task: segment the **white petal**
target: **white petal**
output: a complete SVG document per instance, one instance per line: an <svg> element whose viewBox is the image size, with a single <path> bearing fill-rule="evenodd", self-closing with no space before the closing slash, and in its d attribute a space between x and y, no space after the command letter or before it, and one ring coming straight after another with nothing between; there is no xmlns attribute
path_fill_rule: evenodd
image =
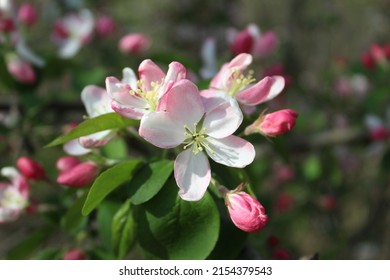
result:
<svg viewBox="0 0 390 280"><path fill-rule="evenodd" d="M84 148L79 142L78 139L74 139L76 140L72 140L64 144L63 147L64 150L67 154L75 156L79 156L84 155L92 151L89 149Z"/></svg>
<svg viewBox="0 0 390 280"><path fill-rule="evenodd" d="M75 38L71 38L67 40L65 40L63 45L59 48L59 56L62 58L70 58L72 57L78 52L82 45L81 41Z"/></svg>
<svg viewBox="0 0 390 280"><path fill-rule="evenodd" d="M88 149L95 148L99 148L103 146L109 142L115 135L115 133L111 130L106 130L100 132L94 133L90 135L81 137L79 138L79 142L83 147Z"/></svg>
<svg viewBox="0 0 390 280"><path fill-rule="evenodd" d="M211 175L209 163L206 155L202 152L197 153L196 155L193 153L191 147L178 155L175 162L174 167L174 174L177 184L180 189L179 194L182 199L189 201L196 201L201 199L204 195L206 191L211 179Z"/></svg>
<svg viewBox="0 0 390 280"><path fill-rule="evenodd" d="M206 149L208 155L215 161L221 164L228 166L242 168L246 166L251 163L254 159L255 155L255 151L253 145L249 142L237 136L232 135L221 139L217 139L210 137L206 138L210 148L213 152Z"/></svg>
<svg viewBox="0 0 390 280"><path fill-rule="evenodd" d="M217 138L223 138L229 136L235 132L242 122L243 116L238 104L235 99L231 99L223 103L210 112L206 114L203 124L203 127L206 128L206 134L212 137Z"/></svg>
<svg viewBox="0 0 390 280"><path fill-rule="evenodd" d="M158 147L163 148L172 148L177 146L181 144L186 139L184 126L178 123L173 119L165 112L149 112L142 117L139 130L139 135L152 144Z"/></svg>
<svg viewBox="0 0 390 280"><path fill-rule="evenodd" d="M89 85L84 88L81 94L81 98L84 105L88 114L91 118L114 111L111 108L111 100L108 94L105 89L97 86Z"/></svg>
<svg viewBox="0 0 390 280"><path fill-rule="evenodd" d="M134 72L131 68L125 67L122 72L123 73L123 77L121 82L126 84L130 85L131 89L135 90L136 88L137 90L137 78Z"/></svg>

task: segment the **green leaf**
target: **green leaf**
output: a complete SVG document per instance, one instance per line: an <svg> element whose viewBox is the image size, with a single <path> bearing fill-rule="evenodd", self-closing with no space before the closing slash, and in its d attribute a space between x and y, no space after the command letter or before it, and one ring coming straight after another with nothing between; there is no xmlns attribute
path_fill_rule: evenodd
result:
<svg viewBox="0 0 390 280"><path fill-rule="evenodd" d="M79 138L79 137L89 135L98 132L110 129L120 129L125 128L129 126L134 126L138 124L138 121L125 118L114 112L95 117L95 118L88 119L79 124L78 126L66 134L59 137L54 140L50 143L44 147L51 147L69 142L71 140Z"/></svg>
<svg viewBox="0 0 390 280"><path fill-rule="evenodd" d="M103 201L105 202L101 203L97 209L97 213L96 222L99 234L100 240L102 244L106 250L112 251L112 236L111 225L115 214L121 206L120 203L111 201Z"/></svg>
<svg viewBox="0 0 390 280"><path fill-rule="evenodd" d="M306 159L303 165L303 172L306 179L310 180L314 180L318 179L321 175L322 173L322 169L321 162L318 156L314 155L312 155Z"/></svg>
<svg viewBox="0 0 390 280"><path fill-rule="evenodd" d="M63 217L61 221L61 225L67 230L71 232L80 228L82 224L86 222L86 217L82 216L81 211L86 199L87 193L86 191L81 197L76 200Z"/></svg>
<svg viewBox="0 0 390 280"><path fill-rule="evenodd" d="M148 202L139 206L137 218L137 222L139 226L139 241L142 248L154 258L167 259L205 259L213 249L218 239L220 224L218 210L210 194L206 193L204 197L199 201L195 202L184 201L178 195L178 188L171 179L154 198Z"/></svg>
<svg viewBox="0 0 390 280"><path fill-rule="evenodd" d="M129 184L129 195L133 204L137 205L145 202L149 200L155 196L160 190L164 185L170 176L173 170L173 161L163 160L159 160L161 161L156 161L142 167L133 178Z"/></svg>
<svg viewBox="0 0 390 280"><path fill-rule="evenodd" d="M136 224L132 214L132 208L130 199L128 199L117 212L113 218L112 225L112 243L114 251L118 259L123 259L129 250L135 242L136 238Z"/></svg>
<svg viewBox="0 0 390 280"><path fill-rule="evenodd" d="M90 189L84 205L82 211L82 215L87 215L93 211L101 202L104 198L116 188L125 182L131 179L135 171L140 165L141 162L138 160L132 160L117 164L103 172L98 176Z"/></svg>
<svg viewBox="0 0 390 280"><path fill-rule="evenodd" d="M103 155L111 159L126 159L128 155L128 153L125 139L121 138L117 138L112 140L101 148Z"/></svg>
<svg viewBox="0 0 390 280"><path fill-rule="evenodd" d="M47 228L42 228L28 235L28 237L22 241L8 252L7 257L7 259L12 260L18 260L28 259L33 253L49 236L53 231L53 228L49 227L45 227Z"/></svg>

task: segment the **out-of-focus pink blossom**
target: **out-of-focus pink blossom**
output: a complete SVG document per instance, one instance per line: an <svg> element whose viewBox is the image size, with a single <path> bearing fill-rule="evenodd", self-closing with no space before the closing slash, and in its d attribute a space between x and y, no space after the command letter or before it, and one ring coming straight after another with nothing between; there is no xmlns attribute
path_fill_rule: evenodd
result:
<svg viewBox="0 0 390 280"><path fill-rule="evenodd" d="M89 162L83 162L74 166L71 168L61 172L57 178L57 183L59 184L77 188L87 186L93 182L97 176L99 172L99 167L95 163L87 161Z"/></svg>
<svg viewBox="0 0 390 280"><path fill-rule="evenodd" d="M327 211L331 211L335 210L337 206L337 202L335 196L333 195L323 195L322 197L321 195L319 202L319 206L323 209Z"/></svg>
<svg viewBox="0 0 390 280"><path fill-rule="evenodd" d="M274 248L275 247L280 243L280 239L276 236L275 235L271 235L267 240L267 244L270 248Z"/></svg>
<svg viewBox="0 0 390 280"><path fill-rule="evenodd" d="M35 83L36 79L36 75L34 70L32 66L26 61L22 60L21 58L16 55L11 55L7 56L7 69L8 71L18 82L26 84L31 84Z"/></svg>
<svg viewBox="0 0 390 280"><path fill-rule="evenodd" d="M274 32L270 31L263 34L261 32L257 25L253 24L249 24L246 28L238 32L232 29L228 33L228 41L230 42L231 48L233 55L237 55L243 53L249 53L257 57L266 57L273 53L277 46L278 42L277 36Z"/></svg>
<svg viewBox="0 0 390 280"><path fill-rule="evenodd" d="M285 82L285 88L288 88L292 83L292 77L288 74L286 72L285 68L283 64L274 64L265 69L264 70L263 75L264 77L269 76L281 76L284 78Z"/></svg>
<svg viewBox="0 0 390 280"><path fill-rule="evenodd" d="M246 232L256 232L261 230L266 224L268 220L264 207L252 196L245 192L241 191L233 191L227 193L225 199L228 210L231 218L234 224L240 229Z"/></svg>
<svg viewBox="0 0 390 280"><path fill-rule="evenodd" d="M81 162L77 157L69 156L63 156L57 160L56 165L57 170L61 172L65 172L71 169L77 165L81 163Z"/></svg>
<svg viewBox="0 0 390 280"><path fill-rule="evenodd" d="M342 76L338 78L335 85L335 89L338 94L343 97L364 97L367 93L369 89L369 83L367 77L363 75L359 74L355 74L351 76Z"/></svg>
<svg viewBox="0 0 390 280"><path fill-rule="evenodd" d="M361 61L364 67L368 69L369 70L371 70L375 68L375 62L373 58L370 53L366 52L361 55Z"/></svg>
<svg viewBox="0 0 390 280"><path fill-rule="evenodd" d="M63 257L63 260L85 260L87 258L85 254L82 250L78 248L74 248L66 252Z"/></svg>
<svg viewBox="0 0 390 280"><path fill-rule="evenodd" d="M95 28L98 35L104 37L108 36L114 33L116 26L114 20L110 17L106 15L103 15L97 19Z"/></svg>
<svg viewBox="0 0 390 280"><path fill-rule="evenodd" d="M277 250L276 248L272 254L272 258L276 260L287 260L291 259L291 257L290 255L285 249L281 248L277 248Z"/></svg>
<svg viewBox="0 0 390 280"><path fill-rule="evenodd" d="M295 171L293 167L289 165L281 165L283 166L278 166L276 169L276 177L278 181L279 182L283 183L288 182L294 179L295 177Z"/></svg>
<svg viewBox="0 0 390 280"><path fill-rule="evenodd" d="M368 115L366 116L365 117L365 124L368 130L368 134L371 140L374 141L384 141L390 138L390 133L389 124L385 121L375 115Z"/></svg>
<svg viewBox="0 0 390 280"><path fill-rule="evenodd" d="M120 39L119 44L119 49L122 53L129 54L139 54L144 52L149 48L151 43L149 38L145 35L140 33L132 33L126 35Z"/></svg>
<svg viewBox="0 0 390 280"><path fill-rule="evenodd" d="M292 130L295 125L296 120L299 114L290 109L285 109L281 110L275 112L263 115L263 114L252 124L248 126L245 130L245 134L248 135L254 133L260 133L268 137L274 137L283 134Z"/></svg>
<svg viewBox="0 0 390 280"><path fill-rule="evenodd" d="M27 179L40 180L45 178L45 171L42 165L38 162L28 157L24 156L25 157L20 157L17 161L17 166L20 171Z"/></svg>
<svg viewBox="0 0 390 280"><path fill-rule="evenodd" d="M7 178L9 180L5 182L0 182L0 224L16 220L21 214L23 210L27 207L28 203L29 191L29 185L26 179L13 167L5 167L1 169L1 175Z"/></svg>
<svg viewBox="0 0 390 280"><path fill-rule="evenodd" d="M24 24L28 26L32 26L33 25L37 22L38 16L37 11L34 6L29 3L23 3L20 7L18 13L18 20Z"/></svg>

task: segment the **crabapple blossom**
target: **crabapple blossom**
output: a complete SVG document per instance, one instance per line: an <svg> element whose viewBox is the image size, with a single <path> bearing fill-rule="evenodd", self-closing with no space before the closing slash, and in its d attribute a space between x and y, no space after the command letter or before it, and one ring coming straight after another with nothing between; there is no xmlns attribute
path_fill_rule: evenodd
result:
<svg viewBox="0 0 390 280"><path fill-rule="evenodd" d="M66 252L63 257L63 260L84 260L86 259L86 255L85 254L82 250L78 248L74 248Z"/></svg>
<svg viewBox="0 0 390 280"><path fill-rule="evenodd" d="M180 80L162 98L157 111L145 114L141 121L139 132L140 136L157 147L164 148L174 148L183 144L183 150L177 157L174 164L174 176L177 184L180 189L179 194L182 199L190 201L200 200L206 191L211 179L211 174L209 162L207 156L219 163L228 166L242 168L254 161L255 153L253 145L242 138L232 135L241 124L243 116L235 100L226 101L221 103L205 106L196 86L188 80Z"/></svg>
<svg viewBox="0 0 390 280"><path fill-rule="evenodd" d="M138 69L139 77L138 81L133 70L129 68L123 69L123 76L122 81L120 81L114 77L106 77L106 85L107 91L111 98L111 106L113 110L124 117L132 119L141 119L143 115L147 112L156 110L162 96L178 81L185 78L186 74L186 69L181 63L173 61L169 64L169 68L166 75L150 58L142 61Z"/></svg>
<svg viewBox="0 0 390 280"><path fill-rule="evenodd" d="M114 32L116 28L114 20L110 17L106 15L103 15L97 19L96 26L95 28L98 35L105 37L110 35Z"/></svg>
<svg viewBox="0 0 390 280"><path fill-rule="evenodd" d="M29 185L26 179L18 172L16 168L12 167L5 167L1 169L1 175L9 179L7 182L0 182L0 224L16 220L21 214L23 210L27 207L28 203L29 191Z"/></svg>
<svg viewBox="0 0 390 280"><path fill-rule="evenodd" d="M70 14L61 19L54 24L54 32L53 34L55 43L59 46L58 55L62 58L70 58L74 56L86 42L88 42L92 34L94 26L94 19L92 13L86 9L82 9L78 13Z"/></svg>
<svg viewBox="0 0 390 280"><path fill-rule="evenodd" d="M108 113L115 112L111 109L110 104L111 100L105 89L97 86L91 85L87 85L81 93L81 99L89 117L92 118ZM109 142L115 135L115 131L111 130L105 130L100 132L95 133L85 136L83 136L78 139L68 142L64 145L64 149L68 154L73 155L80 155L88 153L93 148L99 148L103 146Z"/></svg>
<svg viewBox="0 0 390 280"><path fill-rule="evenodd" d="M35 24L38 18L37 11L34 6L29 3L25 3L21 5L18 11L18 20L28 26L31 26Z"/></svg>
<svg viewBox="0 0 390 280"><path fill-rule="evenodd" d="M234 190L227 193L225 199L229 214L234 224L240 229L246 232L256 232L262 229L266 225L268 218L265 212L264 208L259 201L252 196L245 192L237 190Z"/></svg>
<svg viewBox="0 0 390 280"><path fill-rule="evenodd" d="M216 75L211 81L209 89L203 90L199 93L206 99L218 97L227 99L232 98L236 99L241 104L245 106L254 106L270 100L277 96L283 89L285 85L284 77L280 76L268 76L256 83L251 73L246 76L244 75L244 71L252 62L252 55L244 53L242 53L233 58L229 63L225 63Z"/></svg>
<svg viewBox="0 0 390 280"><path fill-rule="evenodd" d="M12 75L14 79L21 83L26 84L31 84L35 83L36 79L36 75L34 70L32 66L26 61L19 57L18 55L14 54L9 54L6 56L7 64L7 68L8 72Z"/></svg>

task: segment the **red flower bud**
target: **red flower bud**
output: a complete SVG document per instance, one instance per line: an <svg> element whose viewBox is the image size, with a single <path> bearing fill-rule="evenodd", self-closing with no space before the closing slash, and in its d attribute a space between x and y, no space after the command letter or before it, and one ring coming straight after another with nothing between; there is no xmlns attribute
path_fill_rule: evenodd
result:
<svg viewBox="0 0 390 280"><path fill-rule="evenodd" d="M56 163L56 167L61 173L64 172L65 172L71 169L77 165L81 163L81 162L77 157L69 156L65 156L60 158L59 158Z"/></svg>
<svg viewBox="0 0 390 280"><path fill-rule="evenodd" d="M35 7L28 3L24 3L19 9L18 13L18 17L19 21L27 25L27 26L31 26L36 23L36 22L38 18L37 12L35 8Z"/></svg>
<svg viewBox="0 0 390 280"><path fill-rule="evenodd" d="M36 80L36 75L34 70L32 66L27 62L23 60L16 56L11 55L7 60L7 69L10 74L14 77L14 79L22 83L27 84L33 84Z"/></svg>
<svg viewBox="0 0 390 280"><path fill-rule="evenodd" d="M254 40L253 36L248 29L249 28L246 28L238 33L233 42L231 46L231 48L233 55L237 55L241 53L251 53L253 49L254 44Z"/></svg>
<svg viewBox="0 0 390 280"><path fill-rule="evenodd" d="M111 17L104 15L97 20L96 25L96 30L97 34L103 37L111 35L115 30L115 23Z"/></svg>
<svg viewBox="0 0 390 280"><path fill-rule="evenodd" d="M95 163L91 162L83 162L65 171L60 173L60 174L57 178L57 183L71 187L76 187L74 188L82 187L86 186L92 183L95 179L98 173L98 167Z"/></svg>
<svg viewBox="0 0 390 280"><path fill-rule="evenodd" d="M17 166L20 171L26 178L35 180L39 180L44 178L45 176L45 171L42 165L39 163L27 157L20 157L17 161Z"/></svg>
<svg viewBox="0 0 390 280"><path fill-rule="evenodd" d="M266 214L263 206L255 198L248 194L241 191L237 192L233 191L226 194L226 202L230 216L234 224L240 229L246 232L256 232L262 229L266 225L268 218Z"/></svg>
<svg viewBox="0 0 390 280"><path fill-rule="evenodd" d="M0 32L11 32L15 30L16 29L14 21L12 18L0 18Z"/></svg>
<svg viewBox="0 0 390 280"><path fill-rule="evenodd" d="M272 254L272 258L278 260L287 260L291 259L291 257L289 253L285 250L281 248L277 248Z"/></svg>

